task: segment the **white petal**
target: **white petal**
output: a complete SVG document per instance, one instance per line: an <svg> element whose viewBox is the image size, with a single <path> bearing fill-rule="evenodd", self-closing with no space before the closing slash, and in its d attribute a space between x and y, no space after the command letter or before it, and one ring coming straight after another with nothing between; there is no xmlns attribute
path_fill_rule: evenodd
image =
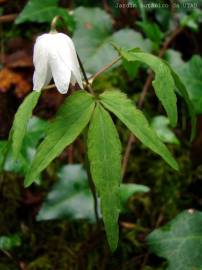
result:
<svg viewBox="0 0 202 270"><path fill-rule="evenodd" d="M33 61L35 68L34 76L33 77L33 89L37 91L39 91L50 82L51 78L51 70L50 70L48 57L49 51L49 47L50 41L49 34L44 34L37 38L36 42L34 46L34 50Z"/></svg>
<svg viewBox="0 0 202 270"><path fill-rule="evenodd" d="M73 86L75 86L77 80L76 79L73 73L71 73L71 77L70 81Z"/></svg>
<svg viewBox="0 0 202 270"><path fill-rule="evenodd" d="M75 48L72 40L66 35L62 33L56 33L55 36L54 40L55 42L55 47L57 48L57 52L58 56L63 62L72 72L80 87L83 88L80 70L79 63L77 57Z"/></svg>
<svg viewBox="0 0 202 270"><path fill-rule="evenodd" d="M61 59L57 57L58 56L52 53L49 59L52 73L54 81L59 92L63 94L67 93L69 87L71 75L71 70L65 65Z"/></svg>

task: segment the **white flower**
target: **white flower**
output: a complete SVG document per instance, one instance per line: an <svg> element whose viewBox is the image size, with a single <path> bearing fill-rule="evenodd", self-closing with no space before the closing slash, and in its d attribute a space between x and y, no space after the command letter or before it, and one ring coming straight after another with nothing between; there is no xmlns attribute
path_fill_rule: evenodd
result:
<svg viewBox="0 0 202 270"><path fill-rule="evenodd" d="M51 33L47 34L44 34L38 37L34 46L34 50L33 61L35 67L35 71L33 77L33 90L39 91L50 83L52 77L59 92L63 94L67 93L69 87L70 81L74 86L77 80L80 87L83 88L79 65L77 57L76 52L72 39L66 35L62 33Z"/></svg>

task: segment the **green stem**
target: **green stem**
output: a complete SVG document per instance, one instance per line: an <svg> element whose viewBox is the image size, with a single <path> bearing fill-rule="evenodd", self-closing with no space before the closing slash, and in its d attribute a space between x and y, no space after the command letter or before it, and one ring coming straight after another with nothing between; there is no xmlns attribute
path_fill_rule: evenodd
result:
<svg viewBox="0 0 202 270"><path fill-rule="evenodd" d="M85 81L86 83L86 87L91 94L94 94L94 92L88 79L83 65L81 60L78 54L77 55L77 56L80 67L82 73Z"/></svg>

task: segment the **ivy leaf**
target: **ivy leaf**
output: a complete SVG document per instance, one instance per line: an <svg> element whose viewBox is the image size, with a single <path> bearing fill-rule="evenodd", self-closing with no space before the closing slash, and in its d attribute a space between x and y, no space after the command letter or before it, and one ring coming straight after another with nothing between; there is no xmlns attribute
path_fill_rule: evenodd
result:
<svg viewBox="0 0 202 270"><path fill-rule="evenodd" d="M58 173L58 180L53 186L51 190L48 194L37 216L38 221L58 219L63 219L76 220L80 219L85 220L89 222L95 222L94 203L93 197L89 187L87 176L86 172L81 164L75 164L73 165L66 165L62 167ZM121 212L126 212L126 204L129 198L130 197L138 193L144 193L149 191L149 187L142 185L134 184L121 184L120 189ZM100 209L98 203L98 208L99 216L101 217Z"/></svg>
<svg viewBox="0 0 202 270"><path fill-rule="evenodd" d="M26 22L35 22L42 23L46 22L50 23L55 16L57 15L62 17L67 25L68 25L68 30L73 30L74 26L74 21L72 16L68 14L67 10L63 8L58 7L58 0L42 0L44 1L38 0L29 0L28 2L20 14L15 21L16 24L18 24Z"/></svg>
<svg viewBox="0 0 202 270"><path fill-rule="evenodd" d="M142 112L135 107L131 100L126 97L126 95L118 91L106 91L100 96L102 104L109 110L117 116L129 129L142 143L153 151L161 156L170 166L176 170L178 170L178 165L165 145L161 141L155 132L150 126L147 120Z"/></svg>
<svg viewBox="0 0 202 270"><path fill-rule="evenodd" d="M41 209L37 216L37 221L46 220L59 219L63 219L67 218L71 220L82 219L86 220L90 222L95 222L94 206L93 201L93 197L88 185L87 175L85 171L80 164L75 164L73 165L69 165L63 166L60 170L58 174L59 180L55 183L44 202Z"/></svg>
<svg viewBox="0 0 202 270"><path fill-rule="evenodd" d="M63 150L63 149L74 141L82 131L88 123L94 108L94 102L93 97L84 91L78 91L68 97L64 103L61 107L55 120L50 125L47 131L47 135L44 140L39 146L33 161L25 179L25 185L26 187L33 183L36 179L42 170L44 170L52 160L58 156Z"/></svg>
<svg viewBox="0 0 202 270"><path fill-rule="evenodd" d="M21 149L20 153L19 151L17 162L14 157L12 149L10 145L9 139L8 141L0 141L0 164L1 164L3 160L2 159L6 156L5 162L1 165L4 165L2 169L5 171L17 173L24 176L28 170L31 162L36 151L36 147L40 140L44 137L46 128L47 128L47 121L45 121L36 117L32 117L28 122L27 127L27 131L24 137L23 142ZM7 150L6 154L5 150Z"/></svg>
<svg viewBox="0 0 202 270"><path fill-rule="evenodd" d="M21 244L21 239L19 235L17 234L13 234L15 235L4 236L0 236L0 250L10 250L16 247L19 247Z"/></svg>
<svg viewBox="0 0 202 270"><path fill-rule="evenodd" d="M101 199L101 210L108 240L111 250L115 250L117 246L118 242L118 222L120 202L119 201L119 188L121 180L121 146L117 131L111 118L109 114L102 106L98 104L94 112L90 125L88 135L88 155L89 157L91 174L97 191Z"/></svg>
<svg viewBox="0 0 202 270"><path fill-rule="evenodd" d="M32 112L37 103L41 93L39 92L33 91L28 95L20 106L17 112L16 112L13 124L11 133L12 143L13 154L15 159L16 159L21 149L23 141L27 128L28 122L32 115Z"/></svg>
<svg viewBox="0 0 202 270"><path fill-rule="evenodd" d="M180 143L174 132L169 128L169 125L170 123L168 118L162 115L160 115L155 117L154 117L151 122L151 127L155 130L157 134L164 143L168 143L175 144L179 145Z"/></svg>
<svg viewBox="0 0 202 270"><path fill-rule="evenodd" d="M175 83L173 78L169 67L159 58L151 54L142 52L132 51L128 52L121 50L121 55L128 61L138 61L148 65L155 73L155 79L152 83L156 94L158 98L162 104L165 109L170 120L170 122L173 127L176 126L177 120L177 107L176 103L177 101L175 93Z"/></svg>
<svg viewBox="0 0 202 270"><path fill-rule="evenodd" d="M79 55L81 59L84 64L86 70L90 73L94 73L101 69L105 65L110 63L118 54L110 43L116 43L120 47L130 49L135 46L139 47L143 50L148 51L151 49L151 43L148 39L144 39L141 34L131 29L122 29L118 31L113 33L113 22L111 17L103 10L99 8L92 8L80 7L74 10L74 14L76 22L76 29L73 36L74 41Z"/></svg>
<svg viewBox="0 0 202 270"><path fill-rule="evenodd" d="M194 269L198 270L201 269L202 263L202 212L196 211L193 212L185 211L180 213L176 218L166 225L160 228L155 230L147 237L147 241L150 247L151 251L160 257L167 259L168 263L166 270L189 270Z"/></svg>

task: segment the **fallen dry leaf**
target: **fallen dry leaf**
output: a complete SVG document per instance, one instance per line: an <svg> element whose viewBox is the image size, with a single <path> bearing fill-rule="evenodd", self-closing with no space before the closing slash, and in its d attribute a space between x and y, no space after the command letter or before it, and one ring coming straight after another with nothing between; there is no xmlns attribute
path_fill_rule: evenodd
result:
<svg viewBox="0 0 202 270"><path fill-rule="evenodd" d="M0 0L0 4L2 4L8 1L6 0Z"/></svg>
<svg viewBox="0 0 202 270"><path fill-rule="evenodd" d="M11 69L6 68L2 68L4 69L0 70L0 92L4 93L12 89L13 88L15 92L16 96L20 98L26 95L31 89L31 85L24 79L22 75L10 70Z"/></svg>

